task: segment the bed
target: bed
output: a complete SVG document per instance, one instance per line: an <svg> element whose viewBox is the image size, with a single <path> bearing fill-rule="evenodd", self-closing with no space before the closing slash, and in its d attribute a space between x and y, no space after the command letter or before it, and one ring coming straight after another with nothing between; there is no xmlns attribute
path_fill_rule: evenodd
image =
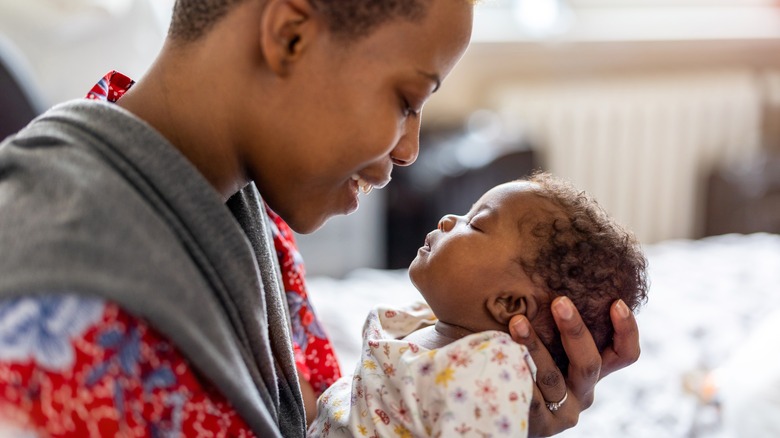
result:
<svg viewBox="0 0 780 438"><path fill-rule="evenodd" d="M754 328L780 307L780 235L760 233L747 235L725 235L696 240L676 240L646 246L651 284L648 302L638 315L641 336L642 356L636 364L608 377L597 386L596 402L583 414L576 428L559 435L563 437L714 437L724 438L732 436L715 405L702 403L686 386L695 385L702 373L721 366ZM422 299L409 281L405 270L382 270L367 269L355 271L343 278L313 277L309 279L310 294L319 316L332 338L344 370L351 370L359 356L361 326L366 313L377 303L400 304ZM777 363L780 353L775 345L767 349Z"/></svg>

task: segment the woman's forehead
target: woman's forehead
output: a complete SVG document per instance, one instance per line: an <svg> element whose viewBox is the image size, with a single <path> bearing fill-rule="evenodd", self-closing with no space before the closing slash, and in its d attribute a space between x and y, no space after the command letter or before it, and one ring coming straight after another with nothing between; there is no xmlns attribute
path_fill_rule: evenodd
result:
<svg viewBox="0 0 780 438"><path fill-rule="evenodd" d="M463 53L470 39L473 15L473 6L462 0L433 0L427 7L427 12L422 20L411 20L396 19L381 25L368 36L356 41L356 47L378 59L393 63L408 63L416 69L436 77L438 82L446 76Z"/></svg>

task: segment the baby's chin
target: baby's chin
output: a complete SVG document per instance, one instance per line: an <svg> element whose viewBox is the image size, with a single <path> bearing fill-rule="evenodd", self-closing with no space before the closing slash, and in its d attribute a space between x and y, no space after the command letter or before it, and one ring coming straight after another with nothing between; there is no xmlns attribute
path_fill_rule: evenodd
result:
<svg viewBox="0 0 780 438"><path fill-rule="evenodd" d="M408 274L411 281L414 286L422 293L424 293L421 282L420 283L421 278L420 274L424 268L422 266L422 262L419 255L410 263L408 270Z"/></svg>

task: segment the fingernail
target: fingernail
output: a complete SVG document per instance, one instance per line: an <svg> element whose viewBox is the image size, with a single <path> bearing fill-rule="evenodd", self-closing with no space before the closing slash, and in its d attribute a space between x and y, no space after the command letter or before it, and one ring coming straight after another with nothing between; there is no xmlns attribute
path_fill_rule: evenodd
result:
<svg viewBox="0 0 780 438"><path fill-rule="evenodd" d="M630 312L626 304L625 304L623 300L618 300L617 305L616 303L616 308L620 317L624 319L628 318Z"/></svg>
<svg viewBox="0 0 780 438"><path fill-rule="evenodd" d="M516 334L523 338L527 338L530 334L530 330L527 319L522 318L512 326L513 329Z"/></svg>
<svg viewBox="0 0 780 438"><path fill-rule="evenodd" d="M566 297L559 297L554 304L554 309L558 316L565 320L570 320L573 316L572 302Z"/></svg>

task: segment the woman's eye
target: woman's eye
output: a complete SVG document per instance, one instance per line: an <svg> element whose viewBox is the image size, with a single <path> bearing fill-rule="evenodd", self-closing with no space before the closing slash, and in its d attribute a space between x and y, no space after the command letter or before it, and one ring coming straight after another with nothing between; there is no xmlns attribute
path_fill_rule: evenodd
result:
<svg viewBox="0 0 780 438"><path fill-rule="evenodd" d="M468 223L469 226L477 231L478 231L482 232L483 230L475 224L475 222L472 218Z"/></svg>

